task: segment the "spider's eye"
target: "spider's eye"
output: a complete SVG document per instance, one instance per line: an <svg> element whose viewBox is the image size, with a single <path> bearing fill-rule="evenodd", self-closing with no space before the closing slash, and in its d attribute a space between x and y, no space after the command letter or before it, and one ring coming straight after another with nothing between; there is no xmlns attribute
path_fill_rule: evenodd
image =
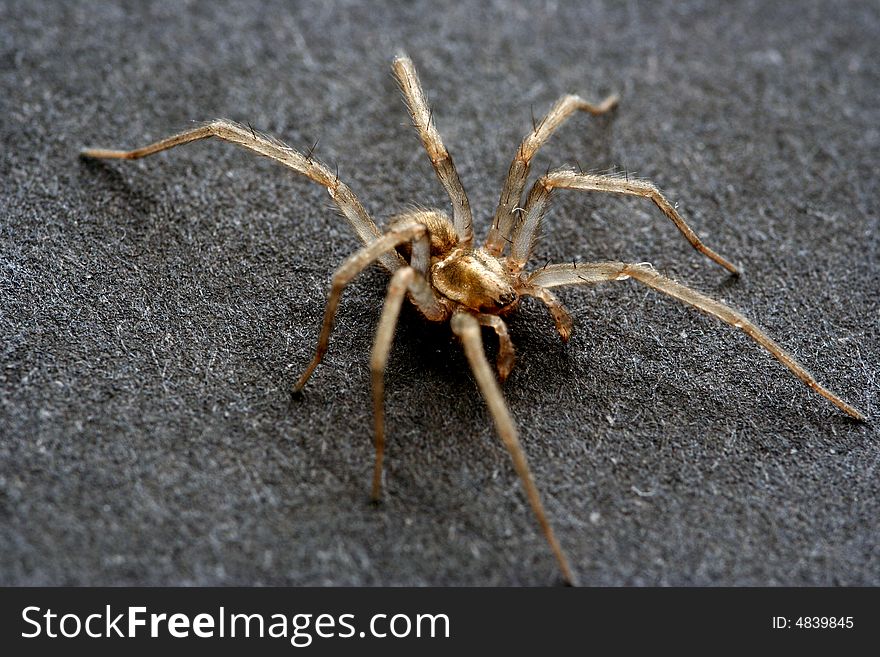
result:
<svg viewBox="0 0 880 657"><path fill-rule="evenodd" d="M516 293L512 292L506 292L499 295L498 302L500 307L505 307L516 301L517 297Z"/></svg>
<svg viewBox="0 0 880 657"><path fill-rule="evenodd" d="M489 312L496 313L509 307L517 301L518 297L515 291L511 290L502 291L500 292L496 290L494 294L485 299L489 302L480 305L480 309L485 312Z"/></svg>

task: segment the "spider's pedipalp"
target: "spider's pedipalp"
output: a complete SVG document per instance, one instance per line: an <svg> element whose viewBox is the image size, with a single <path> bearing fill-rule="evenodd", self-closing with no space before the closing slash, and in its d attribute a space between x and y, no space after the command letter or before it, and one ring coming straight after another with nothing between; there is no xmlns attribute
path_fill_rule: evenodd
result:
<svg viewBox="0 0 880 657"><path fill-rule="evenodd" d="M398 56L393 63L393 71L402 92L414 125L429 156L438 178L448 194L453 207L453 221L460 246L469 248L473 241L473 219L468 199L453 162L433 122L433 116L412 61L407 56Z"/></svg>
<svg viewBox="0 0 880 657"><path fill-rule="evenodd" d="M564 553L547 518L539 492L535 484L522 446L499 384L484 354L479 321L468 313L460 312L452 316L451 325L452 331L461 339L466 356L494 423L498 434L511 456L516 471L519 476L532 509L557 560L566 583L574 584L575 580Z"/></svg>
<svg viewBox="0 0 880 657"><path fill-rule="evenodd" d="M516 210L520 203L530 169L531 161L538 150L567 119L577 111L583 111L595 116L607 113L617 106L619 99L616 95L608 96L598 104L591 103L575 95L565 95L558 100L540 122L536 122L532 116L532 130L523 140L517 150L506 177L491 228L485 242L485 249L494 256L501 255L514 226Z"/></svg>
<svg viewBox="0 0 880 657"><path fill-rule="evenodd" d="M866 416L822 385L788 352L766 334L762 329L736 310L701 293L659 274L650 266L617 262L589 263L551 265L535 272L528 277L529 283L547 288L598 283L606 281L634 279L741 330L783 364L808 387L828 400L844 412L857 420L866 421Z"/></svg>
<svg viewBox="0 0 880 657"><path fill-rule="evenodd" d="M536 298L543 302L550 312L555 324L557 330L564 342L568 341L571 335L573 328L573 321L569 312L554 294L547 289L534 284L525 284L518 289L519 295L531 296Z"/></svg>
<svg viewBox="0 0 880 657"><path fill-rule="evenodd" d="M293 388L294 393L300 392L326 353L336 311L343 291L351 280L368 266L402 243L412 241L429 242L428 230L423 224L411 223L394 227L388 232L348 257L333 275L333 281L325 312L316 352L312 360ZM439 305L434 299L434 304Z"/></svg>
<svg viewBox="0 0 880 657"><path fill-rule="evenodd" d="M500 316L490 314L482 313L475 316L480 324L492 328L496 334L499 342L499 348L496 363L496 367L500 382L504 383L512 370L515 363L515 350L506 324Z"/></svg>
<svg viewBox="0 0 880 657"><path fill-rule="evenodd" d="M276 161L325 187L362 242L366 245L381 235L372 218L348 186L338 180L338 176L310 155L306 156L276 139L256 131L252 128L226 119L217 119L134 150L86 149L80 152L83 157L107 159L139 159L181 145L214 137L237 145ZM380 255L379 260L386 269L393 272L402 264L400 258L393 252Z"/></svg>
<svg viewBox="0 0 880 657"><path fill-rule="evenodd" d="M515 271L520 271L530 257L536 239L540 230L541 221L553 190L558 188L611 193L643 197L651 200L673 223L693 248L734 274L739 274L739 268L710 248L704 245L702 241L654 184L648 181L631 178L623 178L616 176L582 173L567 169L557 169L546 174L535 182L528 196L525 213L525 220L514 229L510 261Z"/></svg>

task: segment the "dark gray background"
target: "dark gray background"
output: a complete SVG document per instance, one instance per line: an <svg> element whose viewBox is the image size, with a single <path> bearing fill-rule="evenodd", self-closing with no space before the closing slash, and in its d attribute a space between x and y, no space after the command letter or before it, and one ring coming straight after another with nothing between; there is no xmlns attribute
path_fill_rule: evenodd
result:
<svg viewBox="0 0 880 657"><path fill-rule="evenodd" d="M874 3L374 3L69 3L0 1L0 107L0 287L0 584L556 584L558 571L447 326L428 326L411 310L403 316L388 373L389 444L384 505L367 505L372 459L368 355L387 278L375 267L346 292L329 354L300 401L290 402L287 390L312 354L331 272L358 243L321 188L229 145L205 142L135 163L90 163L76 158L81 146L137 146L216 115L248 122L304 150L319 138L316 155L339 170L379 222L413 202L445 208L446 200L409 123L390 73L391 57L402 48L414 58L484 231L517 141L561 93L622 93L621 107L612 119L575 118L537 157L536 169L578 161L586 168L622 167L659 183L709 245L746 266L739 281L698 255L648 201L562 192L536 260L649 260L661 271L735 305L764 326L834 390L875 418L868 426L852 422L736 331L630 282L562 293L577 322L571 344L562 346L544 309L529 301L510 323L520 360L504 389L560 540L584 584L775 585L880 584L877 402L878 310L878 4Z"/></svg>

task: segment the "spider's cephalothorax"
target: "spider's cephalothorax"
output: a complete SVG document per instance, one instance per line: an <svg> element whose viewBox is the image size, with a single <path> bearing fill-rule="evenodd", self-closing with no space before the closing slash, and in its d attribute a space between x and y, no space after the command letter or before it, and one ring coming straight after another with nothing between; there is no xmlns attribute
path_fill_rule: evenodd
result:
<svg viewBox="0 0 880 657"><path fill-rule="evenodd" d="M736 275L737 267L706 246L652 183L627 177L591 174L564 168L541 175L522 199L533 155L572 114L579 110L596 115L607 113L618 104L614 95L595 105L571 94L560 98L521 143L508 172L488 235L481 247L474 244L471 208L450 156L442 142L411 60L399 56L392 66L413 121L439 179L451 199L452 218L437 210L415 210L396 216L382 233L349 187L319 161L255 130L227 120L217 120L132 151L93 149L82 151L86 157L136 159L193 141L215 136L277 161L325 187L364 245L335 272L315 355L293 389L300 391L326 352L339 297L350 280L373 262L379 262L392 274L371 357L376 452L372 490L374 500L380 496L384 443L384 372L402 302L407 297L429 321L448 321L460 340L501 439L509 451L535 515L553 551L566 582L574 583L573 572L548 520L498 382L482 351L481 325L493 329L499 341L497 376L503 381L514 365L514 350L502 317L517 307L520 296L534 296L546 305L563 340L571 334L572 318L549 289L562 286L593 285L607 281L634 280L741 329L807 385L853 418L864 420L862 413L822 386L787 352L747 318L725 305L657 273L651 266L613 261L549 265L526 271L552 191L559 188L630 195L649 199L665 214L695 249Z"/></svg>
<svg viewBox="0 0 880 657"><path fill-rule="evenodd" d="M428 277L439 296L438 300L451 310L460 305L472 311L495 314L505 314L515 309L519 296L517 289L519 280L509 272L504 263L485 249L459 245L453 224L447 216L436 210L410 212L396 217L391 224L393 228L415 223L425 226L431 239ZM398 251L409 262L412 251L409 244L398 246Z"/></svg>
<svg viewBox="0 0 880 657"><path fill-rule="evenodd" d="M515 286L508 273L498 259L482 249L472 250L457 248L444 258L431 266L430 273L434 287L441 294L470 310L495 314L502 314L511 311L519 297Z"/></svg>

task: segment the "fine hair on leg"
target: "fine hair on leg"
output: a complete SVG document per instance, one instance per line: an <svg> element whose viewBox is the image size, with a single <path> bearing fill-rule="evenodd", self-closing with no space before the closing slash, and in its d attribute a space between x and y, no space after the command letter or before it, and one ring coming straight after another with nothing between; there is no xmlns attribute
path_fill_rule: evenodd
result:
<svg viewBox="0 0 880 657"><path fill-rule="evenodd" d="M382 235L369 214L348 186L339 180L337 175L310 155L305 155L272 137L227 119L216 119L134 150L115 150L99 148L83 149L80 154L84 157L106 159L140 159L185 144L210 138L217 138L234 144L278 162L326 188L334 201L365 245ZM379 262L392 273L403 263L394 251L380 255Z"/></svg>
<svg viewBox="0 0 880 657"><path fill-rule="evenodd" d="M471 247L473 240L473 223L472 214L468 199L453 162L434 124L433 116L412 61L404 55L399 55L393 62L392 69L402 92L413 123L429 156L438 178L448 194L452 205L455 230L458 236L460 247Z"/></svg>
<svg viewBox="0 0 880 657"><path fill-rule="evenodd" d="M651 266L618 262L591 263L550 265L530 275L529 282L535 286L551 287L591 284L609 281L632 279L678 300L741 330L767 351L811 389L828 400L848 415L863 422L867 418L855 408L823 386L788 352L766 334L762 329L736 310L693 289L678 283L658 273Z"/></svg>
<svg viewBox="0 0 880 657"><path fill-rule="evenodd" d="M411 241L426 241L430 239L426 227L418 223L410 223L394 227L387 233L348 257L333 275L331 290L327 303L318 343L314 357L293 388L294 393L300 392L326 353L336 311L343 291L350 281L370 264L376 261L384 254L403 243Z"/></svg>
<svg viewBox="0 0 880 657"><path fill-rule="evenodd" d="M547 518L537 487L534 482L524 451L500 387L484 354L479 322L472 315L463 312L454 314L451 321L452 330L461 339L466 356L494 423L498 435L510 454L533 511L556 558L565 581L569 584L575 584L575 580L566 557Z"/></svg>
<svg viewBox="0 0 880 657"><path fill-rule="evenodd" d="M374 502L378 502L381 494L381 483L385 438L384 411L384 376L403 300L408 292L416 307L431 321L444 321L448 316L448 312L436 300L427 282L413 267L403 267L394 273L388 287L387 294L374 341L370 362L372 385L375 443L375 461L371 492L371 497Z"/></svg>
<svg viewBox="0 0 880 657"><path fill-rule="evenodd" d="M655 185L647 181L614 176L581 173L568 169L558 169L539 178L532 187L527 199L523 220L513 231L510 261L515 272L521 271L532 253L541 228L542 221L548 207L552 191L557 188L622 194L650 199L673 223L693 248L734 274L740 273L738 267L705 245L702 241Z"/></svg>
<svg viewBox="0 0 880 657"><path fill-rule="evenodd" d="M533 124L533 129L523 140L517 150L506 177L491 228L485 242L486 251L498 257L502 253L512 230L516 212L519 208L531 165L531 161L537 152L556 131L578 110L597 116L609 112L617 106L620 97L611 94L598 104L594 104L576 95L563 95L539 122Z"/></svg>

